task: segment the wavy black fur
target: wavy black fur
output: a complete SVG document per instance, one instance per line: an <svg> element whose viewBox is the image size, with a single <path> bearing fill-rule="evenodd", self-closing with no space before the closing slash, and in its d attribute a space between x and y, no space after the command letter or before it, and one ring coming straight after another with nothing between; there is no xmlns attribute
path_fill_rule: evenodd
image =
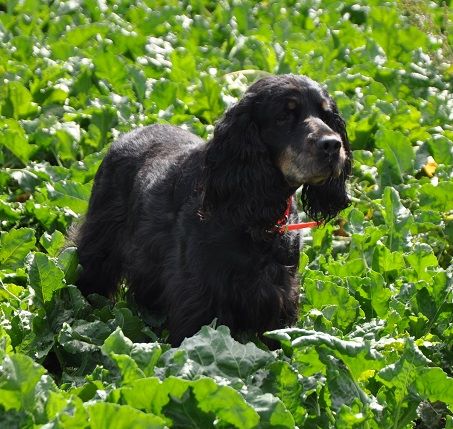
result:
<svg viewBox="0 0 453 429"><path fill-rule="evenodd" d="M285 211L288 198L303 184L302 200L307 213L316 218L330 218L348 204L344 181L350 172L350 152L344 123L331 99L316 83L305 77L285 75L265 78L252 85L241 100L226 112L215 128L213 138L206 144L193 134L172 126L156 125L134 130L114 142L97 172L86 219L79 231L77 239L79 257L83 270L77 284L84 294L95 292L107 295L113 294L121 282L126 282L138 303L166 317L171 343L175 346L217 317L217 323L228 325L234 335L245 333L261 334L266 331L291 325L297 320L299 292L298 280L299 240L297 233L279 234L274 227ZM293 203L289 222L298 220Z"/></svg>

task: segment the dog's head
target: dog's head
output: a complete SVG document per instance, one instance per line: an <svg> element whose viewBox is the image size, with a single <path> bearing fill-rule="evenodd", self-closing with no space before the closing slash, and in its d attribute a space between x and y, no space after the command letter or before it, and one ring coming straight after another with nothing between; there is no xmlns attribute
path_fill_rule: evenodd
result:
<svg viewBox="0 0 453 429"><path fill-rule="evenodd" d="M351 170L351 153L344 120L340 116L334 101L320 85L307 77L293 75L267 76L259 80L249 87L241 100L229 110L215 128L213 140L209 144L207 165L219 169L222 161L214 152L216 148L225 153L230 160L225 168L230 168L230 177L239 165L242 171L240 175L245 183L249 182L280 202L274 193L286 186L291 194L302 185L302 201L305 211L314 219L330 219L349 204L344 183ZM225 185L219 194L210 196L216 198L228 198Z"/></svg>

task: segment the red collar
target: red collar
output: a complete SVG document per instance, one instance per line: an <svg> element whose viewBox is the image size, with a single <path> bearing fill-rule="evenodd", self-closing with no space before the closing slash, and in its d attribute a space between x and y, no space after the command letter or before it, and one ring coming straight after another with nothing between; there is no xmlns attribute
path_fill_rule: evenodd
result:
<svg viewBox="0 0 453 429"><path fill-rule="evenodd" d="M287 201L287 206L283 216L279 219L278 219L274 229L278 234L282 235L289 231L298 230L306 228L313 228L318 226L322 222L316 222L316 221L300 223L292 224L287 224L291 210L293 197L291 195Z"/></svg>

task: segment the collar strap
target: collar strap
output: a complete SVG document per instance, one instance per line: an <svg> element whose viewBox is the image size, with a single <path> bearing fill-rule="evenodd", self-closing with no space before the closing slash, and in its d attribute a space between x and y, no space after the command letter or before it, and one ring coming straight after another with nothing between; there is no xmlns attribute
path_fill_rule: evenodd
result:
<svg viewBox="0 0 453 429"><path fill-rule="evenodd" d="M316 227L322 223L315 221L292 224L287 224L291 210L293 197L291 195L287 201L287 206L283 216L279 219L278 219L276 224L274 228L274 231L281 235L285 234L286 232L308 228L312 228Z"/></svg>

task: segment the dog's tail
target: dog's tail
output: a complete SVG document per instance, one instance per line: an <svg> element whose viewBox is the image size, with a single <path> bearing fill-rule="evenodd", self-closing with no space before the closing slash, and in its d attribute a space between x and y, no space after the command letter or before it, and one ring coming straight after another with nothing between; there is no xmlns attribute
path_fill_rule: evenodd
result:
<svg viewBox="0 0 453 429"><path fill-rule="evenodd" d="M82 270L76 283L78 287L85 296L94 293L110 296L115 293L122 277L122 258L119 252L120 246L116 243L120 240L121 228L125 220L124 205L118 200L122 197L116 193L103 178L103 171L105 167L101 164L96 177L90 201L88 212L84 221L81 225L77 226L72 234L74 242L77 246L79 260Z"/></svg>

